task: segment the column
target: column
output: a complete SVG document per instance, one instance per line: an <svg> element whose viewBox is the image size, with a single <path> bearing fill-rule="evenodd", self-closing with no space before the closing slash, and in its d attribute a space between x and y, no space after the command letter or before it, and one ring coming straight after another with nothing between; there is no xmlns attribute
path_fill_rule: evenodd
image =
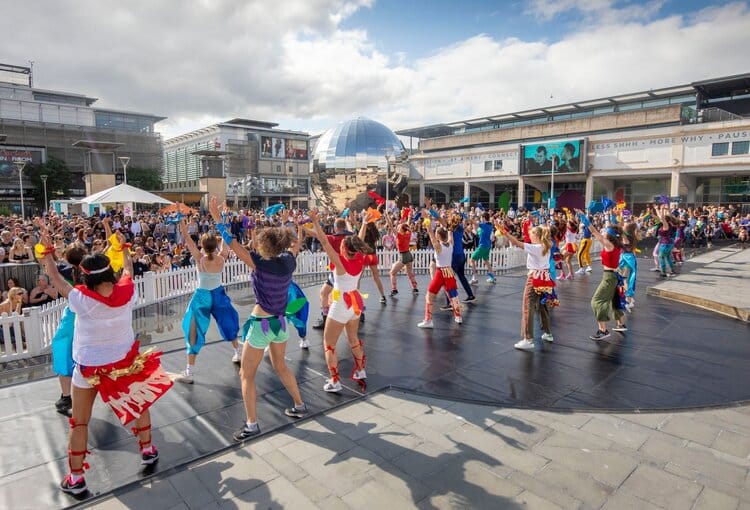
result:
<svg viewBox="0 0 750 510"><path fill-rule="evenodd" d="M467 180L465 180L463 184L464 184L464 193L463 197L470 197L470 182Z"/></svg>
<svg viewBox="0 0 750 510"><path fill-rule="evenodd" d="M425 195L425 183L422 181L423 182L419 182L419 202L418 202L420 206L424 204L425 204L426 200L425 201L426 196Z"/></svg>
<svg viewBox="0 0 750 510"><path fill-rule="evenodd" d="M586 179L585 194L585 206L587 207L593 199L594 187L594 177L590 174L588 174Z"/></svg>
<svg viewBox="0 0 750 510"><path fill-rule="evenodd" d="M670 192L670 197L674 197L679 196L680 176L679 169L674 169L671 171Z"/></svg>
<svg viewBox="0 0 750 510"><path fill-rule="evenodd" d="M525 202L525 183L524 178L519 176L518 181L518 188L517 193L518 207L522 207Z"/></svg>

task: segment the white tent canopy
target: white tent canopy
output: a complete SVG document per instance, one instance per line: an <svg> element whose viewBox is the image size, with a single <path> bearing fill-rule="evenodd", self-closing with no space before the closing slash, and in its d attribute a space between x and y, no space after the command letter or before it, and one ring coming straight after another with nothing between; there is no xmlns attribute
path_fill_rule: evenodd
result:
<svg viewBox="0 0 750 510"><path fill-rule="evenodd" d="M129 203L160 204L171 204L174 203L154 194L126 184L121 184L105 190L104 190L84 198L80 201L89 204Z"/></svg>

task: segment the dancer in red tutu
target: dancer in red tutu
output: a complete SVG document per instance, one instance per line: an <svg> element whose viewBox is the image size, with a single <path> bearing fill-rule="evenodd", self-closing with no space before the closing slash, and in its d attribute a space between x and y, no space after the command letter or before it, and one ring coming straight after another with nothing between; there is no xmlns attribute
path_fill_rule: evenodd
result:
<svg viewBox="0 0 750 510"><path fill-rule="evenodd" d="M84 284L73 287L60 275L52 256L54 251L48 235L42 236L41 262L55 287L68 299L70 310L76 314L73 342L73 358L76 364L72 378L72 414L68 461L70 470L59 486L65 493L80 494L87 490L83 472L89 466L85 461L89 421L97 394L109 405L123 425L136 421L132 430L140 442L141 464L152 464L157 461L159 454L151 442L151 424L149 407L172 386L172 382L160 365L160 353L149 351L141 353L132 326L132 313L137 297L132 279L132 263L124 237L117 233L125 263L122 275L119 279L110 265L110 259L101 253L84 257L81 266Z"/></svg>

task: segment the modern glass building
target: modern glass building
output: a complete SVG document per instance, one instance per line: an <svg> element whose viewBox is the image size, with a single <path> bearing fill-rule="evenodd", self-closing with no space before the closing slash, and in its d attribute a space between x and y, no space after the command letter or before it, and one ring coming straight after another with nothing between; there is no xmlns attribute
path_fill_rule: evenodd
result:
<svg viewBox="0 0 750 510"><path fill-rule="evenodd" d="M409 193L414 201L430 197L439 202L452 201L468 196L472 202L495 203L502 194L510 193L512 203L537 206L554 196L559 205L580 207L605 194L637 207L664 195L689 204L716 203L750 203L750 74L741 74L670 87L581 101L397 131L399 135L410 137L410 145L417 144L419 150L409 158L410 165L420 178L411 180Z"/></svg>
<svg viewBox="0 0 750 510"><path fill-rule="evenodd" d="M239 207L263 207L280 201L293 206L307 206L309 194L309 134L304 132L277 129L277 123L249 119L235 118L180 135L164 141L163 162L163 177L165 196L171 199L189 203L206 205L205 200L209 193L224 197Z"/></svg>
<svg viewBox="0 0 750 510"><path fill-rule="evenodd" d="M34 163L41 163L51 156L65 161L73 176L73 184L67 196L50 196L49 199L66 198L78 198L121 182L123 169L116 157L125 156L130 158L129 168L136 167L161 172L162 139L153 126L165 118L155 115L95 107L97 99L79 94L47 90L31 87L31 68L0 64L0 189L0 200L16 211L20 208L19 178L12 161L25 160Z"/></svg>

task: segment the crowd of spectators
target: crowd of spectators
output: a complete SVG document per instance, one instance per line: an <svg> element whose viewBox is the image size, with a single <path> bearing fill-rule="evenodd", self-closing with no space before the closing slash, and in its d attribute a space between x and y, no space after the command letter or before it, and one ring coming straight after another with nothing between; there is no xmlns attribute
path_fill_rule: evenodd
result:
<svg viewBox="0 0 750 510"><path fill-rule="evenodd" d="M132 245L135 276L149 271L158 272L191 265L192 260L179 231L176 214L161 214L155 211L145 211L129 217L120 209L108 213L112 230L121 230ZM671 211L684 227L686 246L710 246L716 239L733 239L743 244L747 244L750 227L750 215L733 206L718 206L682 207L674 204ZM52 215L48 220L55 230L54 243L56 259L64 263L63 252L73 243L89 253L103 252L107 245L105 226L100 216L87 217L80 215L61 216ZM22 220L17 217L0 217L0 261L12 264L35 263L34 246L38 239L38 230L32 219ZM19 311L21 306L35 306L57 299L57 292L37 270L32 284L19 284L20 274L15 273L6 271L0 313ZM375 223L374 242L378 249L393 249L395 244L394 232L390 230L384 214L390 215L394 227L405 221L412 226L411 248L416 249L429 248L429 236L423 222L415 220L419 210L416 206L387 210L380 205L381 216ZM249 242L251 229L280 225L282 216L278 214L266 215L264 211L239 210L227 219L233 234L243 243ZM432 205L438 215L446 216L455 211L463 213L465 219L463 244L465 249L475 249L477 242L477 222L484 209L466 204ZM511 208L507 213L490 211L493 220L501 218L510 232L520 237L522 220L531 215L535 222L555 221L544 208L531 211ZM202 234L215 231L213 223L208 213L185 215L189 235L197 242ZM644 240L656 236L658 218L650 205L631 217L638 222ZM337 214L324 210L319 216L325 231L332 234ZM290 226L308 220L304 211L290 211L287 221ZM354 232L362 218L362 212L352 211L346 216ZM320 245L315 238L306 238L302 250L320 251ZM507 246L507 240L500 236L493 240L496 247ZM592 214L595 222L605 222L605 214Z"/></svg>

